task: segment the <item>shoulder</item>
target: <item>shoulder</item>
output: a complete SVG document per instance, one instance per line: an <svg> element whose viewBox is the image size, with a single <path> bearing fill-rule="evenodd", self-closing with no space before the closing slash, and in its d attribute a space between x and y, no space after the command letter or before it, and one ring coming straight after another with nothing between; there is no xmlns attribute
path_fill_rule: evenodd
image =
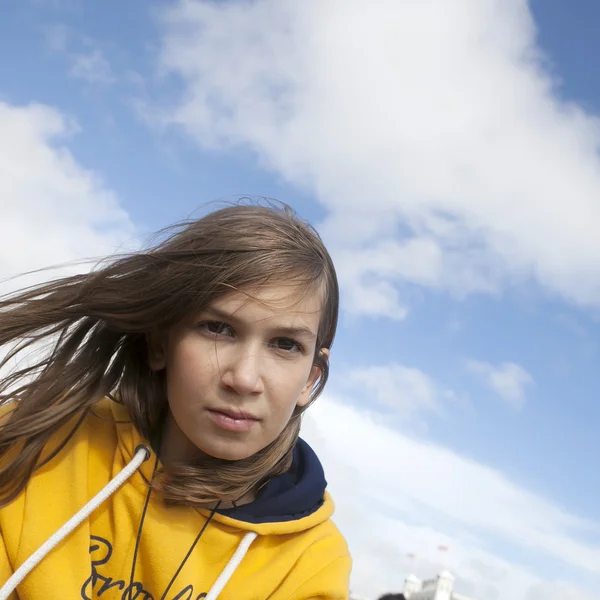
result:
<svg viewBox="0 0 600 600"><path fill-rule="evenodd" d="M104 448L112 453L116 444L117 438L115 420L111 410L111 400L105 398L89 407L78 412L64 425L55 431L50 438L41 459L45 462L55 455L72 452L81 453L85 447L86 452L102 452Z"/></svg>
<svg viewBox="0 0 600 600"><path fill-rule="evenodd" d="M20 494L11 502L0 508L0 536L12 561L28 548L31 552L47 539L88 501L91 494L102 487L111 477L112 456L116 447L116 426L110 419L110 402L100 401L87 410L81 410L49 435L36 467ZM11 406L3 410L10 412Z"/></svg>
<svg viewBox="0 0 600 600"><path fill-rule="evenodd" d="M317 597L331 600L344 599L348 597L349 584L352 562L350 551L346 540L332 519L329 518L313 528L310 542L306 547L301 558L297 562L293 579L297 587L290 597L300 599Z"/></svg>
<svg viewBox="0 0 600 600"><path fill-rule="evenodd" d="M321 535L306 551L316 557L317 555L322 566L329 565L328 570L331 572L335 571L341 574L349 574L351 566L351 553L345 538L333 521L330 519L323 524L323 530Z"/></svg>
<svg viewBox="0 0 600 600"><path fill-rule="evenodd" d="M57 502L66 506L73 502L86 503L88 490L94 490L110 478L112 461L117 445L116 425L111 414L110 400L104 399L87 408L76 412L66 423L46 433L44 445L24 488L12 504L27 503L32 506L45 506ZM16 402L11 405L1 407L0 418L0 426L8 420ZM13 453L7 453L0 467L9 468L15 457ZM18 452L21 445L15 444L14 450Z"/></svg>
<svg viewBox="0 0 600 600"><path fill-rule="evenodd" d="M294 569L291 571L278 590L277 599L296 600L304 600L308 598L322 598L328 600L347 600L349 594L350 576L352 568L352 561L349 549L345 539L332 520L327 520L314 528L313 539L295 563Z"/></svg>
<svg viewBox="0 0 600 600"><path fill-rule="evenodd" d="M105 397L86 409L79 412L53 435L44 451L45 458L43 462L51 461L47 463L48 468L58 468L62 463L80 471L89 469L104 479L106 475L104 471L110 469L118 443L117 424L112 408L113 401Z"/></svg>
<svg viewBox="0 0 600 600"><path fill-rule="evenodd" d="M47 473L52 469L58 467L60 463L71 462L75 456L87 459L92 454L106 454L107 457L113 453L117 442L117 432L115 420L111 406L113 402L108 397L100 400L89 408L78 411L64 424L48 432L43 450L37 462L37 467L34 473ZM0 427L8 423L13 412L18 406L18 400L0 406ZM4 457L4 462L10 463L13 458L12 452ZM20 446L16 444L14 448L16 452Z"/></svg>
<svg viewBox="0 0 600 600"><path fill-rule="evenodd" d="M310 546L313 551L317 550L326 552L330 555L349 556L350 554L347 542L345 538L333 520L329 518L319 525L315 527L314 543Z"/></svg>

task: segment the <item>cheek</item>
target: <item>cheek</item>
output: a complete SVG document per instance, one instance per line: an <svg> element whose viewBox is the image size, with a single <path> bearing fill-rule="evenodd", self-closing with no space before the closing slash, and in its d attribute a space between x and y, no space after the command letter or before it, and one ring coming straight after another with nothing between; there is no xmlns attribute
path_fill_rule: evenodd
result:
<svg viewBox="0 0 600 600"><path fill-rule="evenodd" d="M281 398L281 402L287 408L291 406L292 411L297 401L304 391L310 376L312 368L312 362L309 364L298 364L293 366L293 368L283 368L278 374L277 381L274 388L274 392L276 396Z"/></svg>
<svg viewBox="0 0 600 600"><path fill-rule="evenodd" d="M201 345L190 340L179 343L168 356L167 371L167 378L169 385L175 388L185 388L192 387L203 382L212 377L214 373L218 369L211 353L200 347Z"/></svg>

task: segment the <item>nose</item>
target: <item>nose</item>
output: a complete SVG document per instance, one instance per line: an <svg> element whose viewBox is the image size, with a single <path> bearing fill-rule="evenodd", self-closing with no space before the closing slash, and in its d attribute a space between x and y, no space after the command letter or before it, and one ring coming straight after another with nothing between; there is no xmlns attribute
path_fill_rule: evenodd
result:
<svg viewBox="0 0 600 600"><path fill-rule="evenodd" d="M221 363L221 384L227 389L243 396L261 394L264 390L264 384L262 375L260 350L252 346L241 346L229 356L227 358L226 364Z"/></svg>

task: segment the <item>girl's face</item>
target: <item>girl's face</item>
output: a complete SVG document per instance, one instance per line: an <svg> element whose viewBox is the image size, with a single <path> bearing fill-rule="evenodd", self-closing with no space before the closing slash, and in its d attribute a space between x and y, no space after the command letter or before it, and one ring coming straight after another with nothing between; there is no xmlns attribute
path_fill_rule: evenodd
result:
<svg viewBox="0 0 600 600"><path fill-rule="evenodd" d="M320 373L313 363L322 305L321 293L308 293L297 287L272 285L250 295L235 291L217 300L205 310L172 330L164 344L150 349L150 365L155 370L166 369L169 414L163 433L160 456L163 463L185 461L206 455L227 460L237 460L249 457L273 442L287 424L296 406L305 406L308 402L312 388Z"/></svg>

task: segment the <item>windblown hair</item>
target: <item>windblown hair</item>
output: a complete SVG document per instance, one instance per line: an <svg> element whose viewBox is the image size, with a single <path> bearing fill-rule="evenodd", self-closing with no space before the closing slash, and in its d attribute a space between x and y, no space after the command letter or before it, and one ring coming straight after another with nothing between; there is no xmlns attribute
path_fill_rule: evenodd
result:
<svg viewBox="0 0 600 600"><path fill-rule="evenodd" d="M51 351L26 366L19 367L0 380L0 406L16 400L0 427L0 506L9 503L21 493L34 471L42 465L42 453L55 432L72 422L74 430L97 401L108 396L125 405L133 425L146 440L158 440L167 410L165 372L153 372L149 365L147 340L150 335L160 335L232 290L247 290L274 283L301 284L307 293L322 292L323 302L314 363L322 372L312 391L311 402L321 393L328 378L328 362L318 349L331 347L336 330L339 300L338 283L331 258L316 231L284 204L233 204L195 220L173 225L160 233L163 239L144 251L116 257L88 273L65 277L31 287L0 299L0 350L11 348L0 364L0 372L19 354L31 351L40 342L51 342ZM219 500L236 500L290 467L303 409L297 408L281 435L267 447L247 459L232 461L210 458L201 463L165 468L156 482L167 502L203 505ZM44 463L64 447L65 439Z"/></svg>

